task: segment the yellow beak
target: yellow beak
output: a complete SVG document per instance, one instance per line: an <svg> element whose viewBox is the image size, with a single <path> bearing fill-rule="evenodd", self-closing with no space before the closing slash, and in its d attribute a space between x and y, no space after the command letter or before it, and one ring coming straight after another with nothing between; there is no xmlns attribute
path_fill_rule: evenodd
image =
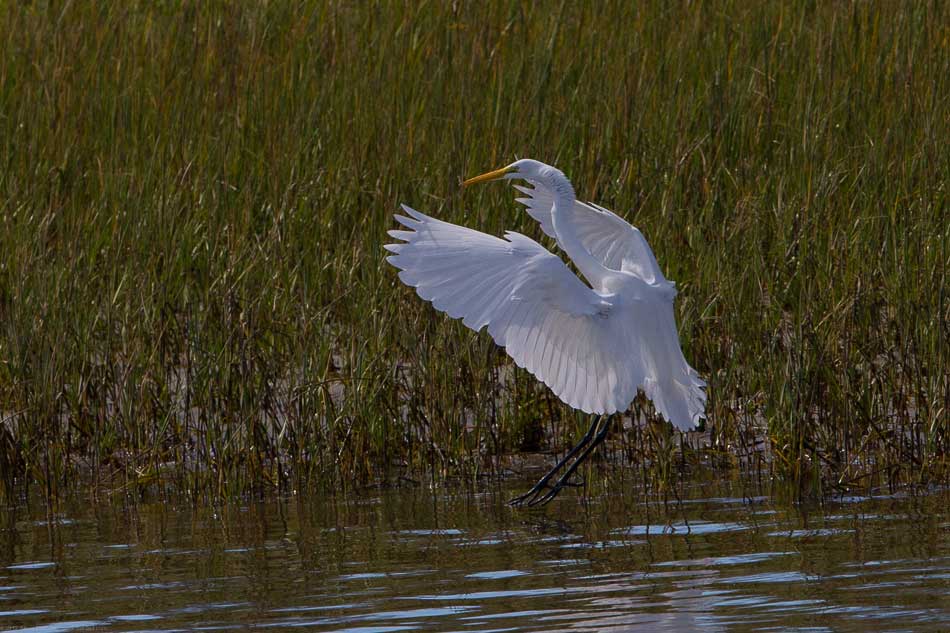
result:
<svg viewBox="0 0 950 633"><path fill-rule="evenodd" d="M516 171L515 167L508 166L468 179L463 182L464 187L483 182L486 182L499 179L503 177L507 174Z"/></svg>

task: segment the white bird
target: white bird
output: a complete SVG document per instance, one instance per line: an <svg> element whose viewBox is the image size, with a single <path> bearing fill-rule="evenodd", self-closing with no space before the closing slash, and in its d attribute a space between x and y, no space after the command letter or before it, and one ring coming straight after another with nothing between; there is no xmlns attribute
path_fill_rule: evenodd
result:
<svg viewBox="0 0 950 633"><path fill-rule="evenodd" d="M692 430L705 415L705 383L686 361L679 344L673 309L675 285L665 279L642 232L604 207L577 201L571 183L560 170L538 161L525 159L465 181L464 186L500 179L522 179L533 187L514 186L527 197L517 198L571 260L590 285L585 284L558 257L528 236L508 231L503 239L428 216L402 204L407 216L394 216L407 230L390 230L389 235L404 242L384 246L393 253L386 261L401 270L398 277L434 306L477 332L487 325L489 334L518 364L541 380L568 406L599 415L579 444L529 492L511 503L544 504L557 494L590 451L606 437L610 420L603 415L625 411L641 389L663 417L681 431ZM554 474L582 449L580 456L552 487L547 485Z"/></svg>

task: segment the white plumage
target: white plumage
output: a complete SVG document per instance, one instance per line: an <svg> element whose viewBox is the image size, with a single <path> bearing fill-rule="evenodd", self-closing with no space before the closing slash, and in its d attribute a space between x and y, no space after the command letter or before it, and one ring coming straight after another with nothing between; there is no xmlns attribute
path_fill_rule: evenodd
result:
<svg viewBox="0 0 950 633"><path fill-rule="evenodd" d="M401 270L399 278L435 307L477 331L484 327L517 363L540 379L565 403L588 413L608 414L626 410L641 388L663 416L681 430L693 429L705 412L705 384L687 363L680 349L673 312L674 286L664 278L649 246L639 230L603 207L577 202L570 183L559 170L536 161L520 160L507 167L473 179L465 184L501 178L523 178L534 187L515 186L526 196L518 199L574 262L591 285L584 284L560 259L528 236L508 231L502 239L433 218L402 204L405 215L395 217L406 229L389 232L403 243L385 245L393 254L386 260Z"/></svg>

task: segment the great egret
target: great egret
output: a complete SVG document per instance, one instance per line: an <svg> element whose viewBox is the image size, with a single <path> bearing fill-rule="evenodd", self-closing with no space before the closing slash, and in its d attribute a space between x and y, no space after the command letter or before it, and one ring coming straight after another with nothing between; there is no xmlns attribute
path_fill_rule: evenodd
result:
<svg viewBox="0 0 950 633"><path fill-rule="evenodd" d="M536 160L523 159L463 182L464 186L500 179L522 179L534 187L513 186L528 197L518 198L546 234L553 237L591 286L584 284L560 259L528 236L508 231L503 239L433 218L402 204L406 216L394 216L407 230L391 230L388 234L404 243L386 245L389 263L400 269L399 278L435 307L477 332L486 325L491 336L516 362L546 384L566 405L597 415L583 439L527 493L512 500L512 504L542 505L555 497L594 448L606 438L612 413L625 411L641 388L665 419L682 431L692 430L705 414L705 384L687 363L680 348L673 311L675 285L665 279L646 240L638 229L602 206L577 201L571 183L560 170ZM575 460L552 486L549 480L576 455Z"/></svg>

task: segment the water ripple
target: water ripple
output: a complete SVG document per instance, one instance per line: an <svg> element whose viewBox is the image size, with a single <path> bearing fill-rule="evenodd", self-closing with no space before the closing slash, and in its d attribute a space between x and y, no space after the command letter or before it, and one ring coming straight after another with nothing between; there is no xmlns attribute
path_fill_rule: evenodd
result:
<svg viewBox="0 0 950 633"><path fill-rule="evenodd" d="M7 554L0 569L0 621L3 628L52 633L98 628L141 631L160 622L160 631L311 628L326 631L538 631L829 630L840 631L891 630L937 631L950 629L950 609L945 600L950 573L947 499L851 499L802 512L760 496L721 494L668 505L583 505L581 497L566 497L538 512L513 511L487 497L446 497L433 504L396 489L362 504L322 498L316 504L215 511L213 520L203 508L179 515L163 507L140 511L134 523L121 515L93 520L83 505L48 529L36 529L31 521L16 522L17 529L0 535L0 551Z"/></svg>

